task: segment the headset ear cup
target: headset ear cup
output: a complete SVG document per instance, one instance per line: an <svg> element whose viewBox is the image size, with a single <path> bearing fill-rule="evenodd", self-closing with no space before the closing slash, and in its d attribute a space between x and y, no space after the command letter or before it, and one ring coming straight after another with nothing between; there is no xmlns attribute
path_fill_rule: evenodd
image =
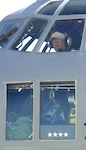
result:
<svg viewBox="0 0 86 150"><path fill-rule="evenodd" d="M66 32L64 33L65 35L65 42L67 43L65 43L67 47L71 47L72 43L72 41L71 36L70 38Z"/></svg>
<svg viewBox="0 0 86 150"><path fill-rule="evenodd" d="M72 43L72 41L70 37L67 38L67 43L68 47L70 47Z"/></svg>
<svg viewBox="0 0 86 150"><path fill-rule="evenodd" d="M65 44L67 47L71 47L72 41L70 37L66 37L65 40Z"/></svg>

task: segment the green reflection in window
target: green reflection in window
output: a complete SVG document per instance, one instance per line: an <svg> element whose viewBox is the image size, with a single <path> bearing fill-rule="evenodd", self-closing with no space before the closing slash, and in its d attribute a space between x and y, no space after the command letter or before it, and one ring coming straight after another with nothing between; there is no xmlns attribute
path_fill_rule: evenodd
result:
<svg viewBox="0 0 86 150"><path fill-rule="evenodd" d="M32 131L33 115L33 84L31 83L22 83L20 84L7 84L7 102L6 119L6 140L31 140L32 138Z"/></svg>

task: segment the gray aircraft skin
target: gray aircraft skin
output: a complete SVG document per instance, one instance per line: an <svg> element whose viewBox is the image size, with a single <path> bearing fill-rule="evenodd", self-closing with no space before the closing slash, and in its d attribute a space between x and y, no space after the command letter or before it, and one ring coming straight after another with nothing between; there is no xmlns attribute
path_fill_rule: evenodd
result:
<svg viewBox="0 0 86 150"><path fill-rule="evenodd" d="M0 150L67 150L86 150L86 83L86 16L86 0L38 0L30 6L7 16L0 22ZM59 34L64 35L65 46L65 50L60 49L59 52L56 52L52 45L52 34L59 31Z"/></svg>

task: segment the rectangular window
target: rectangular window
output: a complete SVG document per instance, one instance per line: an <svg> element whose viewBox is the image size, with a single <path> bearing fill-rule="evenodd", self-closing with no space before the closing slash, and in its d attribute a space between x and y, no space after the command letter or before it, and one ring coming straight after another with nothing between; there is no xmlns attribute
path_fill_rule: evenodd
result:
<svg viewBox="0 0 86 150"><path fill-rule="evenodd" d="M19 83L17 84L7 84L7 100L6 107L7 105L6 114L6 140L32 140L32 132L33 128L32 130L33 118L33 83Z"/></svg>
<svg viewBox="0 0 86 150"><path fill-rule="evenodd" d="M48 34L42 44L39 51L41 54L41 52L43 53L58 52L66 52L79 51L81 46L82 38L83 34L84 24L85 20L83 19L65 19L63 20L56 20ZM60 41L60 45L59 43Z"/></svg>
<svg viewBox="0 0 86 150"><path fill-rule="evenodd" d="M63 82L41 82L40 85L40 139L43 140L71 140L75 139L76 118L76 106L75 89L75 82L73 81L67 81Z"/></svg>

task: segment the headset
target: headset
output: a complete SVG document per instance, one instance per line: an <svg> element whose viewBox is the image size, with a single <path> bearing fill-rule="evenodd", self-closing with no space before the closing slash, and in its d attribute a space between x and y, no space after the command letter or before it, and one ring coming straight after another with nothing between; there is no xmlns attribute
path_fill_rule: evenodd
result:
<svg viewBox="0 0 86 150"><path fill-rule="evenodd" d="M65 35L65 39L64 39L66 50L67 51L69 51L72 44L72 40L71 37L70 38L66 32L60 32L63 33ZM50 46L50 49L53 48L53 47L50 37L48 42L47 40L47 44L49 48ZM61 49L61 51L62 51L62 50Z"/></svg>
<svg viewBox="0 0 86 150"><path fill-rule="evenodd" d="M72 41L71 36L70 38L66 32L64 32L65 36L65 39L64 39L66 47L71 47L72 43Z"/></svg>

